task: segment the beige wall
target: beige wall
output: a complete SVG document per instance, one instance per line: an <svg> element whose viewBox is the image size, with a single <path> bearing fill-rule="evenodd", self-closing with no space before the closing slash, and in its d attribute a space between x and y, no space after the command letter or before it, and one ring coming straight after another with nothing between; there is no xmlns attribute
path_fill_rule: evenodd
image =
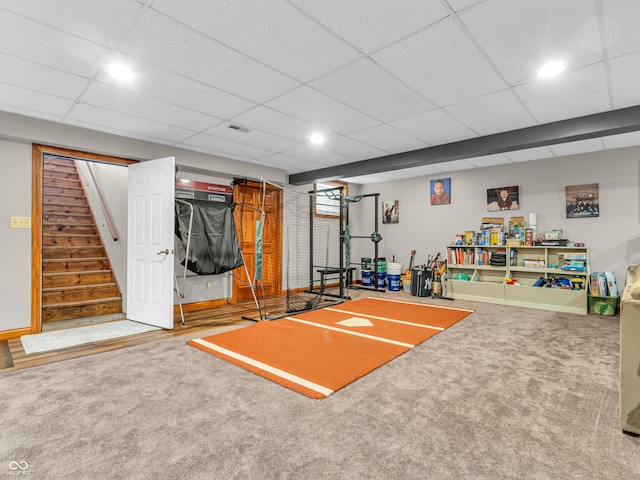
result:
<svg viewBox="0 0 640 480"><path fill-rule="evenodd" d="M0 277L0 302L2 306L2 315L0 315L0 331L26 327L30 326L31 278L31 229L10 229L10 216L31 217L31 146L0 140L0 164L3 180L0 190L0 262L2 273Z"/></svg>

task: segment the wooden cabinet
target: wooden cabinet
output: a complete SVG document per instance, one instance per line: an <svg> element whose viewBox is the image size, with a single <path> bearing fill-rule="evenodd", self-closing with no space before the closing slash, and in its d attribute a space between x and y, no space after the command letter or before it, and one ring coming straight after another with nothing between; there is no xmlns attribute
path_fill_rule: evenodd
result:
<svg viewBox="0 0 640 480"><path fill-rule="evenodd" d="M510 305L581 314L586 314L588 310L587 289L589 274L589 248L579 247L534 246L447 246L447 272L445 278L446 294L454 298L468 300ZM554 278L565 278L570 282L573 277L583 277L582 289L547 288L533 285L550 281ZM505 282L505 278L516 279L520 285L510 285ZM498 260L491 263L492 256Z"/></svg>

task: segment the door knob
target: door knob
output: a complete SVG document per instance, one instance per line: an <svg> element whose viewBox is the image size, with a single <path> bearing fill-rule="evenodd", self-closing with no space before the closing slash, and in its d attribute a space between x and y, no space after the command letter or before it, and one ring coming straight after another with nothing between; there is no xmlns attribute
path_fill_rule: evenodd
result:
<svg viewBox="0 0 640 480"><path fill-rule="evenodd" d="M168 248L159 252L157 252L157 255L159 255L163 254L167 255L169 254L169 250Z"/></svg>

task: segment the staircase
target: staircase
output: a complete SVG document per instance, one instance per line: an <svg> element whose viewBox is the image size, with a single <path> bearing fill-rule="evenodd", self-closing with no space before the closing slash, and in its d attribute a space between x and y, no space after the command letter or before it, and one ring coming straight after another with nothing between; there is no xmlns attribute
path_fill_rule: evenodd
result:
<svg viewBox="0 0 640 480"><path fill-rule="evenodd" d="M99 234L74 161L62 159L49 159L43 169L43 194L42 217L43 238L42 255L42 323L122 312L122 298Z"/></svg>

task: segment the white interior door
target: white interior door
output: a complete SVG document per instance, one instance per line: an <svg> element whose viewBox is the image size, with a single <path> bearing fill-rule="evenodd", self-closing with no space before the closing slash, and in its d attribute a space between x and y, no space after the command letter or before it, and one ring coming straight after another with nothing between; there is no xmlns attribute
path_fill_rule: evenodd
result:
<svg viewBox="0 0 640 480"><path fill-rule="evenodd" d="M173 313L174 297L173 293L174 271L174 204L175 182L175 160L173 156L161 159L143 162L129 166L128 193L128 243L127 266L127 318L136 321L168 329L173 329Z"/></svg>

